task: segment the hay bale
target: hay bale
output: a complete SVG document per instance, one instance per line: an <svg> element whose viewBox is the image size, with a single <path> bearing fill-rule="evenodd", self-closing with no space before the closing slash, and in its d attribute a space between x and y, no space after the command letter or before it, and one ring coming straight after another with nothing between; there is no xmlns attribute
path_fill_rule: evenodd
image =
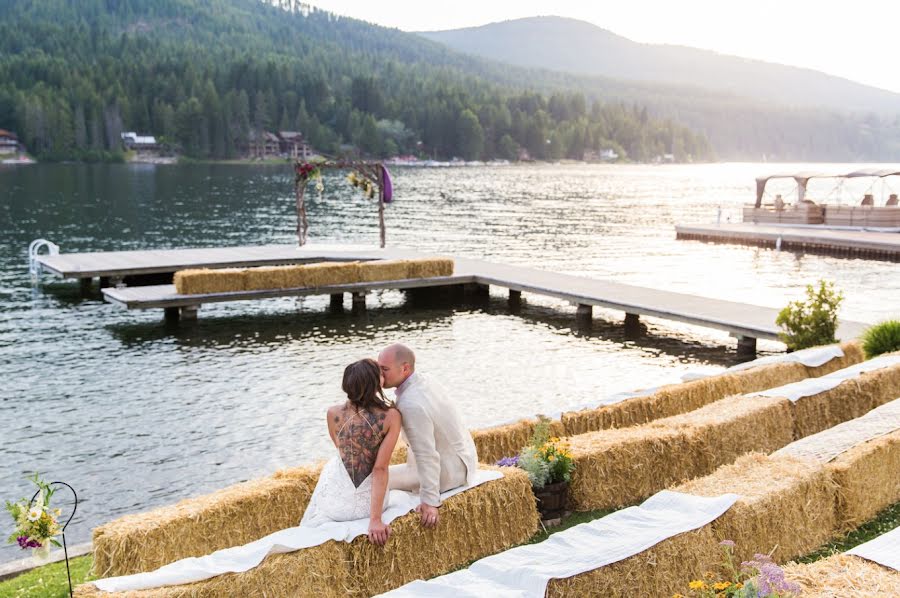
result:
<svg viewBox="0 0 900 598"><path fill-rule="evenodd" d="M798 583L801 587L801 595L810 598L880 598L890 596L900 596L900 573L892 569L853 555L838 554L809 564L792 563L784 567L786 579Z"/></svg>
<svg viewBox="0 0 900 598"><path fill-rule="evenodd" d="M301 271L302 266L266 266L249 268L244 270L245 290L252 291L260 290L292 288L288 281L288 270ZM306 286L301 284L295 286Z"/></svg>
<svg viewBox="0 0 900 598"><path fill-rule="evenodd" d="M670 490L704 496L717 496L731 491L742 496L731 509L711 524L717 540L729 539L736 542L735 553L737 561L748 560L756 553L771 553L775 562L783 562L812 551L827 541L835 534L836 524L835 508L836 486L827 470L816 463L788 456L767 456L751 453L740 458L733 464L720 467L711 475L685 483Z"/></svg>
<svg viewBox="0 0 900 598"><path fill-rule="evenodd" d="M844 357L833 359L824 365L812 368L798 363L777 363L719 375L683 383L664 386L652 393L593 409L564 413L561 419L565 428L565 434L570 436L605 429L638 425L658 419L691 411L730 395L749 393L776 387L810 377L817 377L862 361L863 355L859 342L842 343Z"/></svg>
<svg viewBox="0 0 900 598"><path fill-rule="evenodd" d="M224 268L220 269L189 269L177 271L174 276L174 285L178 294L185 295L206 294L243 291L245 287L243 269L231 268Z"/></svg>
<svg viewBox="0 0 900 598"><path fill-rule="evenodd" d="M76 587L75 596L82 598L214 598L225 596L319 596L329 598L342 598L350 592L352 584L347 566L347 543L330 541L321 545L289 553L270 555L258 567L239 574L229 573L194 583L137 591L107 593L99 590L91 582Z"/></svg>
<svg viewBox="0 0 900 598"><path fill-rule="evenodd" d="M186 499L172 505L141 513L128 515L98 527L93 530L93 574L100 578L149 571L183 558L209 554L219 549L245 544L279 530L297 525L308 503L318 477L318 470L309 470L305 476L259 479L235 485L204 496Z"/></svg>
<svg viewBox="0 0 900 598"><path fill-rule="evenodd" d="M859 377L845 381L833 389L814 395L801 398L794 403L794 419L795 423L794 438L799 439L827 429L841 423L861 416L874 408L889 402L900 396L900 364L889 367L863 373Z"/></svg>
<svg viewBox="0 0 900 598"><path fill-rule="evenodd" d="M373 260L359 263L359 282L374 282L398 280L409 278L408 271L408 261L404 260Z"/></svg>
<svg viewBox="0 0 900 598"><path fill-rule="evenodd" d="M698 529L669 538L642 552L612 564L568 578L550 580L546 594L547 598L579 597L584 596L601 596L605 598L623 598L637 596L670 596L677 592L685 591L687 580L703 578L704 572L715 568L723 556L710 524Z"/></svg>
<svg viewBox="0 0 900 598"><path fill-rule="evenodd" d="M758 402L738 396L722 400L690 413L635 427L594 432L569 438L576 467L572 477L569 493L571 507L579 511L619 507L635 503L673 484L711 473L720 465L731 462L739 455L753 451L770 451L790 443L792 430L789 401L781 399Z"/></svg>
<svg viewBox="0 0 900 598"><path fill-rule="evenodd" d="M443 574L459 568L475 560L491 555L528 540L538 530L538 516L530 482L525 472L514 468L503 468L504 478L483 484L446 500L440 510L440 524L436 530L422 527L417 513L410 513L391 522L392 536L384 548L373 546L364 536L355 539L350 546L349 566L355 583L354 594L368 596L385 592L417 579L425 579Z"/></svg>
<svg viewBox="0 0 900 598"><path fill-rule="evenodd" d="M900 500L900 431L896 431L862 444L847 451L826 466L830 472L838 486L836 513L839 530L846 533L873 518L882 510Z"/></svg>
<svg viewBox="0 0 900 598"><path fill-rule="evenodd" d="M454 260L447 258L425 258L421 259L407 260L407 274L406 278L425 278L444 277L451 276L454 271Z"/></svg>
<svg viewBox="0 0 900 598"><path fill-rule="evenodd" d="M505 425L471 431L476 448L479 461L486 464L494 464L500 459L518 454L531 441L535 425L540 421L536 418L529 418ZM565 432L560 420L550 420L549 425L550 436L563 436Z"/></svg>
<svg viewBox="0 0 900 598"><path fill-rule="evenodd" d="M359 262L327 262L306 265L304 273L306 284L305 286L314 287L334 286L354 283L359 282Z"/></svg>

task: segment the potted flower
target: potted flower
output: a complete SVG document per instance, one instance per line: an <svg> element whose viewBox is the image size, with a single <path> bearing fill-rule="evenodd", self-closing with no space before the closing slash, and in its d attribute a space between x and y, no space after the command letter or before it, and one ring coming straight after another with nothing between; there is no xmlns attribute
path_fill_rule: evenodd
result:
<svg viewBox="0 0 900 598"><path fill-rule="evenodd" d="M567 442L556 437L549 437L549 420L542 416L534 430L531 442L517 456L503 459L497 463L502 466L517 466L526 471L532 483L532 488L538 501L538 507L543 521L552 520L561 518L565 512L568 493L568 485L575 465Z"/></svg>
<svg viewBox="0 0 900 598"><path fill-rule="evenodd" d="M34 499L30 502L24 499L14 503L6 502L6 509L12 517L15 523L15 529L8 539L8 543L17 543L22 550L32 548L32 554L36 561L43 562L49 559L51 545L62 546L55 538L62 530L58 520L61 514L61 509L51 509L50 502L54 490L40 478L37 473L29 479L39 487Z"/></svg>

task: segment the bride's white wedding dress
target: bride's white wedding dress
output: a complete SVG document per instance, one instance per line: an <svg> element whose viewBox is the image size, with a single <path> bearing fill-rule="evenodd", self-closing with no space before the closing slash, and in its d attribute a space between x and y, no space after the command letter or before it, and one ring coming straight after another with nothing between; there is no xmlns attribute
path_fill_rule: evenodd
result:
<svg viewBox="0 0 900 598"><path fill-rule="evenodd" d="M358 488L354 484L338 454L329 460L323 468L309 504L300 523L300 527L316 527L333 522L353 521L369 517L372 499L372 474L367 475ZM390 493L386 491L382 511L388 507Z"/></svg>

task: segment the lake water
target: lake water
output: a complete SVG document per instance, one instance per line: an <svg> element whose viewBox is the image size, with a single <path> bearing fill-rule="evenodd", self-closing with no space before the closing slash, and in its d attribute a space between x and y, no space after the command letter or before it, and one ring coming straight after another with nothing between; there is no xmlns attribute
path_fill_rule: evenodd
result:
<svg viewBox="0 0 900 598"><path fill-rule="evenodd" d="M159 311L129 312L93 298L81 299L77 284L45 278L42 288L33 288L27 272L27 246L34 238L50 238L65 252L241 245L296 242L291 172L288 168L254 166L38 165L0 169L0 421L0 499L17 499L32 492L24 477L34 471L75 486L81 501L68 535L70 544L89 540L91 527L122 514L142 510L330 455L323 417L327 406L342 400L340 381L344 365L399 340L416 347L421 368L448 386L471 428L587 402L614 393L677 380L682 372L700 366L726 367L735 363L734 342L723 333L650 320L641 338L624 338L620 312L597 312L593 330L576 330L571 305L528 296L520 314L510 314L499 290L486 305L415 305L397 291L370 296L367 317L328 314L328 297L289 298L203 307L196 326L167 327ZM739 218L740 205L753 200L754 177L773 170L770 164L681 166L613 166L553 165L394 170L396 202L387 208L388 244L550 269L645 286L776 307L801 296L804 285L826 276L847 294L841 317L869 322L895 315L900 281L895 264L674 240L675 222L712 222L721 207L723 218ZM309 196L312 242L377 243L377 211L336 174L326 177L323 197ZM856 181L831 199L855 200L869 184ZM834 182L813 182L811 197L828 195ZM22 557L17 547L0 548L0 562ZM781 350L777 343L761 343L762 350ZM779 165L775 170L803 169L801 165Z"/></svg>

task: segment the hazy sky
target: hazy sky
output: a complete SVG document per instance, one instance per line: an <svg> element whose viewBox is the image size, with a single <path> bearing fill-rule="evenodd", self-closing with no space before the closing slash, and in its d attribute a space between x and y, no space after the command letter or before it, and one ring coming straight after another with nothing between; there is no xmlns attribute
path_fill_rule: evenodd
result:
<svg viewBox="0 0 900 598"><path fill-rule="evenodd" d="M900 52L900 7L889 0L821 1L795 0L741 2L725 0L661 0L573 1L569 0L497 2L486 0L457 0L438 2L415 0L312 0L312 4L336 13L407 31L434 30L476 26L492 22L539 15L556 15L584 20L638 42L678 44L713 50L723 53L810 68L900 93L900 72L895 58Z"/></svg>

